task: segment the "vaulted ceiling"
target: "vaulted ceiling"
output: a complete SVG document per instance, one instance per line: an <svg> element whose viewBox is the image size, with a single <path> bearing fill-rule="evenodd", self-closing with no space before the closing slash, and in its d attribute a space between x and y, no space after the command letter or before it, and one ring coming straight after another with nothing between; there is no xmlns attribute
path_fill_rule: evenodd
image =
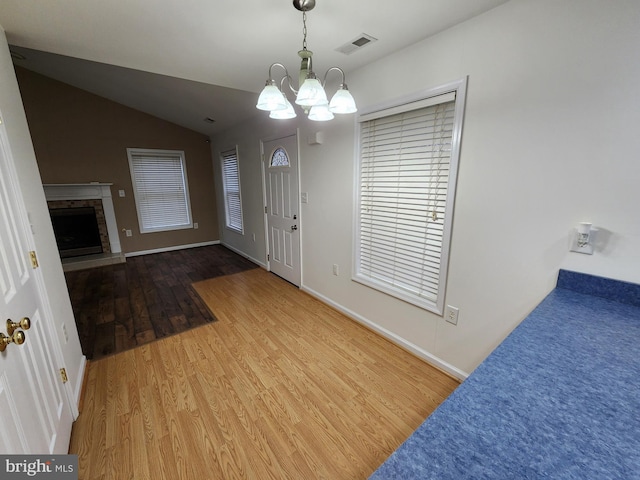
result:
<svg viewBox="0 0 640 480"><path fill-rule="evenodd" d="M257 96L267 78L269 65L274 62L284 63L292 74L299 68L297 52L302 46L302 13L294 8L290 0L208 0L66 0L62 1L2 0L0 4L0 25L4 28L15 59L15 64L208 135L214 134L259 113L255 108ZM307 14L308 48L314 52L314 70L321 74L332 65L340 66L348 74L358 68L502 4L508 0L317 0L315 8ZM376 41L348 55L335 50L364 34L374 37ZM208 117L216 121L210 124L204 120Z"/></svg>

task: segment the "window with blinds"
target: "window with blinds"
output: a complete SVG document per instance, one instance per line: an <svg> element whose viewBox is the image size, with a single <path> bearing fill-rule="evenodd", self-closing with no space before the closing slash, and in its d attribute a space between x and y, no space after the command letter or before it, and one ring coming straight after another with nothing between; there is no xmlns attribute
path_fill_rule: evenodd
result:
<svg viewBox="0 0 640 480"><path fill-rule="evenodd" d="M243 220L239 172L239 166L237 152L237 148L221 153L222 170L222 174L226 219L226 227L239 233L243 233Z"/></svg>
<svg viewBox="0 0 640 480"><path fill-rule="evenodd" d="M443 311L452 217L466 81L460 81L442 88L430 91L431 95L362 115L359 119L359 152L357 218L355 237L355 265L354 280L439 314Z"/></svg>
<svg viewBox="0 0 640 480"><path fill-rule="evenodd" d="M184 152L178 151L137 149L127 149L140 230L141 233L145 233L192 228L192 222Z"/></svg>

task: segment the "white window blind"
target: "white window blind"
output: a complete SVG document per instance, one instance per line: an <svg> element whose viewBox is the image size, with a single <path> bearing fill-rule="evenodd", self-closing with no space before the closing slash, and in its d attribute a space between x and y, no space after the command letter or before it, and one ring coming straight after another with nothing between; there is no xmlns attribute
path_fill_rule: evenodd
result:
<svg viewBox="0 0 640 480"><path fill-rule="evenodd" d="M437 313L442 313L451 222L457 165L457 145L460 129L461 119L456 119L456 100L455 91L447 94L428 98L365 115L360 118L359 194L357 215L355 280Z"/></svg>
<svg viewBox="0 0 640 480"><path fill-rule="evenodd" d="M184 152L180 151L127 149L139 223L141 233L148 233L152 232L192 228L192 223Z"/></svg>
<svg viewBox="0 0 640 480"><path fill-rule="evenodd" d="M237 149L234 149L221 153L222 173L227 228L243 234L243 219L240 189L239 166L238 162Z"/></svg>

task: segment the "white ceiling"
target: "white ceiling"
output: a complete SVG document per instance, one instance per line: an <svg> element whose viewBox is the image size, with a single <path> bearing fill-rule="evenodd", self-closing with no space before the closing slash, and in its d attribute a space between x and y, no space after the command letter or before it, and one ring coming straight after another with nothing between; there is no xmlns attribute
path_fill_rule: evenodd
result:
<svg viewBox="0 0 640 480"><path fill-rule="evenodd" d="M17 60L16 64L205 134L213 134L260 112L254 109L257 96L267 78L269 65L274 62L283 62L294 76L299 64L297 52L302 46L302 13L294 8L290 0L179 0L1 0L0 5L0 22L14 51L26 56L26 60ZM509 0L317 0L315 9L307 14L308 48L314 52L314 69L320 76L332 65L340 66L347 74L362 66L502 4ZM347 56L335 50L364 33L376 37L377 41ZM208 116L217 121L211 125L203 120Z"/></svg>

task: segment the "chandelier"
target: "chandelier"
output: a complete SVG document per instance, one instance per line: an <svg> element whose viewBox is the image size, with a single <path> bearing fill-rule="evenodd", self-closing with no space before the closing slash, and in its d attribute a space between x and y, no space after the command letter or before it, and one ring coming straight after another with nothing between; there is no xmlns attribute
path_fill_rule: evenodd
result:
<svg viewBox="0 0 640 480"><path fill-rule="evenodd" d="M280 119L289 119L297 116L292 104L288 101L284 88L286 83L291 91L296 95L295 103L301 107L310 120L321 121L327 121L333 119L335 114L345 114L357 112L355 102L346 85L344 71L338 67L332 67L327 70L321 84L312 68L312 52L307 49L306 39L307 35L306 18L306 13L315 7L315 0L293 0L293 4L296 9L303 12L303 40L302 49L297 53L301 59L301 65L299 73L299 90L296 90L292 84L292 79L283 63L273 63L269 68L269 75L264 88L259 97L256 108L270 112L269 118ZM333 71L338 71L341 76L341 82L330 103L324 88L328 74ZM277 84L273 77L273 67L281 67L284 71L284 75Z"/></svg>

